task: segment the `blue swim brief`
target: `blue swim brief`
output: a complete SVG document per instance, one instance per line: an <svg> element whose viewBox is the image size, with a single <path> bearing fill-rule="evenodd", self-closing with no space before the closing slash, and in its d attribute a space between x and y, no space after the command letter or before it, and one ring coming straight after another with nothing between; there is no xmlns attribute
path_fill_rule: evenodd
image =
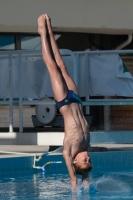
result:
<svg viewBox="0 0 133 200"><path fill-rule="evenodd" d="M82 104L82 102L79 96L72 90L68 90L68 92L66 98L59 102L55 100L56 104L59 110L62 106L67 105L71 103L76 102Z"/></svg>

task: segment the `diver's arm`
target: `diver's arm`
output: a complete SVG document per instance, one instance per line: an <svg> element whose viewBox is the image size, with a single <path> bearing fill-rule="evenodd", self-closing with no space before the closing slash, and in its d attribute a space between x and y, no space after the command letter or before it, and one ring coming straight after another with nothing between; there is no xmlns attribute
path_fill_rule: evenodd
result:
<svg viewBox="0 0 133 200"><path fill-rule="evenodd" d="M87 189L90 190L90 185L88 175L88 173L84 174L82 176L82 182L85 188L89 188Z"/></svg>
<svg viewBox="0 0 133 200"><path fill-rule="evenodd" d="M77 182L77 180L75 170L73 164L71 155L67 152L68 151L63 150L63 156L65 160L66 164L69 174L71 182L72 190L74 192L76 188Z"/></svg>

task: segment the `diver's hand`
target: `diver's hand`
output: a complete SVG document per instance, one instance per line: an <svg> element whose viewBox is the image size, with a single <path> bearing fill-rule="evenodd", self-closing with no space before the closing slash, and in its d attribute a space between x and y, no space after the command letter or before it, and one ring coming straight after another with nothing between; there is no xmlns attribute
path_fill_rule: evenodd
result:
<svg viewBox="0 0 133 200"><path fill-rule="evenodd" d="M83 174L82 177L82 181L84 188L90 190L90 181L89 183L88 172L87 174Z"/></svg>
<svg viewBox="0 0 133 200"><path fill-rule="evenodd" d="M72 180L74 181L71 180L72 193L75 193L76 191L77 184L77 180Z"/></svg>

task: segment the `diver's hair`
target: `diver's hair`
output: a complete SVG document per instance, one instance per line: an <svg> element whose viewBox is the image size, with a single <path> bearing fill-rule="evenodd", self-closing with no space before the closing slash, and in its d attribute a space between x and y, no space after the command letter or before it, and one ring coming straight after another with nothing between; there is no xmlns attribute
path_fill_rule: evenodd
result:
<svg viewBox="0 0 133 200"><path fill-rule="evenodd" d="M91 172L92 167L91 163L90 165L89 163L85 169L82 169L76 162L74 165L73 163L75 170L76 174L82 175L88 173L90 170Z"/></svg>

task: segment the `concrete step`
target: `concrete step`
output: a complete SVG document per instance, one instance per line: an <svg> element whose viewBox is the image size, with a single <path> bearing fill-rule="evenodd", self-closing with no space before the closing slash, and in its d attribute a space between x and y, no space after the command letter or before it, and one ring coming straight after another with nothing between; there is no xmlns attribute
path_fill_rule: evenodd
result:
<svg viewBox="0 0 133 200"><path fill-rule="evenodd" d="M1 132L0 135L0 145L29 145L48 146L61 146L63 145L64 133L63 131L57 131L58 129L56 129L56 131L35 132L27 132L21 133L15 132L11 133L7 132ZM90 133L90 143L91 145L100 144L133 144L133 131L110 131L106 132L102 131L93 132L95 131L91 132Z"/></svg>

